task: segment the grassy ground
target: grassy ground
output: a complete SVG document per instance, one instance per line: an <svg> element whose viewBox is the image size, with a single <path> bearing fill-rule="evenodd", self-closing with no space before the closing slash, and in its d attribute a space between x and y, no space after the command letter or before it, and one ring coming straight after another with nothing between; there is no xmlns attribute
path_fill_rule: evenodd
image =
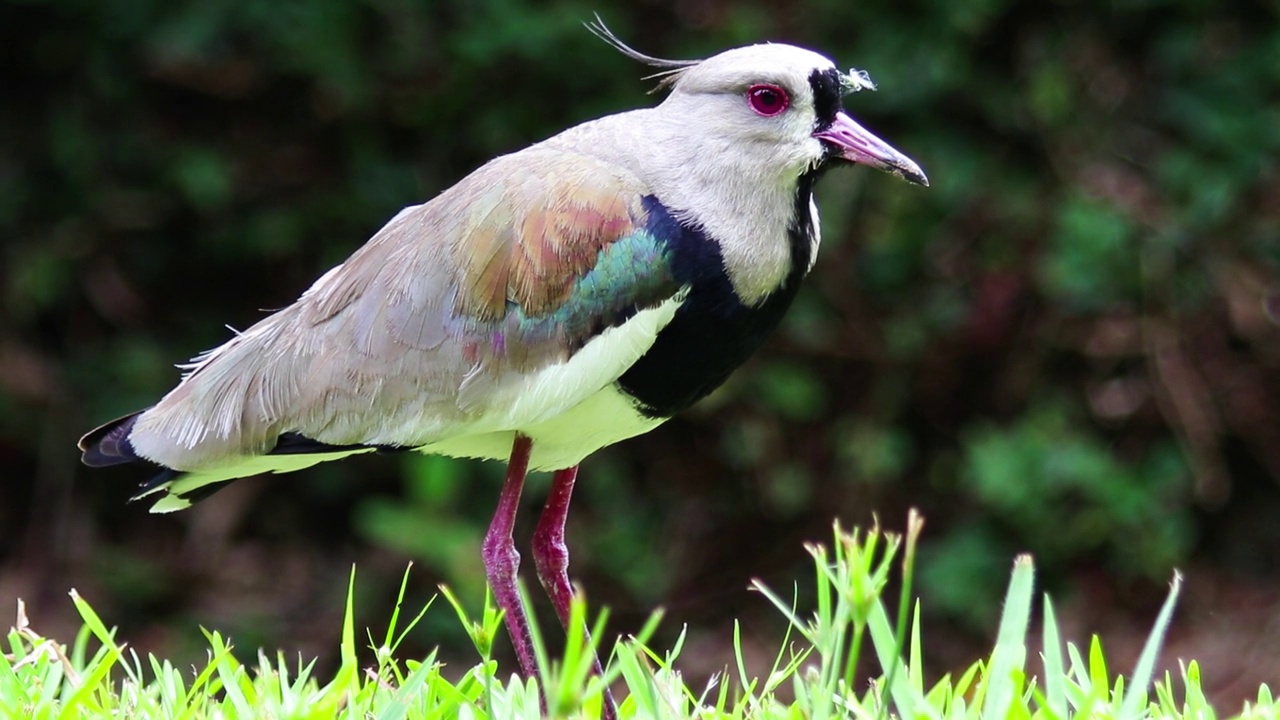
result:
<svg viewBox="0 0 1280 720"><path fill-rule="evenodd" d="M687 687L676 668L682 642L662 652L645 646L658 614L639 635L616 644L604 679L589 675L591 654L580 633L571 633L564 658L541 658L545 673L534 681L503 674L491 659L492 641L502 631L500 614L488 604L474 617L445 589L443 595L465 625L480 658L457 682L445 679L433 654L419 661L396 657L399 641L427 609L410 619L395 611L384 634L368 636L377 664L363 668L358 662L350 592L341 640L341 665L332 677L314 677L311 666L260 651L253 667L238 662L227 639L207 630L208 663L186 671L152 655L144 658L120 644L84 598L70 592L84 623L70 647L36 633L21 607L0 662L0 712L6 718L414 718L538 718L544 714L538 688L546 688L547 716L599 718L603 684L624 685L619 711L622 718L909 718L921 720L1115 718L1217 718L1201 692L1199 667L1191 661L1175 676L1152 677L1156 661L1181 585L1177 577L1135 669L1126 677L1111 671L1097 637L1086 650L1061 641L1050 599L1042 599L1041 638L1029 637L1035 598L1033 561L1026 555L1015 560L994 649L963 672L925 687L919 606L910 602L915 546L922 522L913 515L904 536L873 530L846 532L837 526L832 545L808 547L814 561L817 607L802 611L766 586L755 586L791 621L772 668L765 677L749 677L740 653L725 659L725 672L707 688ZM1238 716L1245 718L1280 718L1280 707L1265 685ZM881 674L864 687L854 685L855 669L869 652ZM902 593L891 613L882 592L894 571L903 573ZM1030 662L1030 645L1043 648L1038 662ZM573 609L581 621L588 616L580 602Z"/></svg>

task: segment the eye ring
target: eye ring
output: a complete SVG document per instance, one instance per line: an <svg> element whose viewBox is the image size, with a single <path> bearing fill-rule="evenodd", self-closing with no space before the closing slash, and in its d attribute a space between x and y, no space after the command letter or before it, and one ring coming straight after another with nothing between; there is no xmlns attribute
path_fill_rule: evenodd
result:
<svg viewBox="0 0 1280 720"><path fill-rule="evenodd" d="M773 117L783 112L789 107L790 99L786 90L779 86L771 84L762 83L753 85L747 90L746 95L748 106L756 113L764 117Z"/></svg>

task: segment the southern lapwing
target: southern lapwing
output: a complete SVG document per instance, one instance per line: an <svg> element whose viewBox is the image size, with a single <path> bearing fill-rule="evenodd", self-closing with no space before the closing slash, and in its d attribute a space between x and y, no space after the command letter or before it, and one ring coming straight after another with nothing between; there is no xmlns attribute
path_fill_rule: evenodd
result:
<svg viewBox="0 0 1280 720"><path fill-rule="evenodd" d="M492 160L428 202L403 209L345 262L322 275L297 301L191 361L178 385L154 405L89 432L79 443L87 466L139 463L160 469L136 496L153 498L156 513L183 509L239 477L296 470L359 453L398 449L466 458L507 459L507 476L481 554L524 673L538 671L516 582L519 561L511 532L527 470L553 471L552 486L531 543L537 573L562 622L568 622L571 596L563 529L580 461L601 448L654 429L719 386L776 328L819 249L819 223L811 190L825 171L838 165L864 164L926 186L926 177L917 164L856 123L842 108L842 95L870 84L863 73L839 71L828 57L788 44L762 44L732 49L700 61L667 61L638 53L598 26L595 30L625 55L658 69L667 98L654 107L593 119L519 151Z"/></svg>

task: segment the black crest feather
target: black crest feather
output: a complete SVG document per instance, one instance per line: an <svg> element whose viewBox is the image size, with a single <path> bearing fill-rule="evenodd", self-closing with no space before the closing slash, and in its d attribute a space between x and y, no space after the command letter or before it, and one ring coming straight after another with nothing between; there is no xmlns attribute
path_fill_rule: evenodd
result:
<svg viewBox="0 0 1280 720"><path fill-rule="evenodd" d="M624 42L606 26L599 14L595 14L593 22L583 23L588 30L619 52L631 59L661 70L645 78L659 80L655 90L671 86L677 81L682 73L702 62L701 60L680 60L659 58L641 52L631 47Z"/></svg>

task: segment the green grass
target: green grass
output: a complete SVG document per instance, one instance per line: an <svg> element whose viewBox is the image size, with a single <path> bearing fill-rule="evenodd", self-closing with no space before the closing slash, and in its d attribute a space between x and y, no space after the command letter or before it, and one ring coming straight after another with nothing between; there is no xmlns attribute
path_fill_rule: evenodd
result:
<svg viewBox="0 0 1280 720"><path fill-rule="evenodd" d="M410 620L401 616L404 586L385 633L367 638L377 661L369 666L359 664L350 591L340 641L341 665L332 677L315 677L311 664L289 663L282 654L261 652L251 667L237 661L226 638L207 630L208 663L185 671L151 655L144 659L118 641L85 599L70 592L84 624L70 646L38 635L21 610L0 662L0 713L6 718L375 718L379 720L446 718L541 718L539 687L547 688L549 716L599 718L603 683L621 680L620 715L624 718L827 718L939 720L1065 720L1069 718L1216 718L1202 693L1198 664L1188 662L1176 676L1152 677L1182 581L1177 576L1135 669L1127 677L1112 673L1096 636L1085 651L1061 640L1050 600L1043 597L1039 662L1030 662L1028 644L1035 597L1033 560L1027 555L1015 559L994 649L962 672L926 687L919 605L910 593L920 520L912 514L905 536L871 530L846 532L837 525L832 546L809 546L814 562L816 608L806 610L757 582L755 588L791 622L772 667L762 678L748 672L737 642L719 680L702 689L687 687L676 667L684 637L661 653L645 645L660 616L655 615L640 634L616 643L604 680L590 675L591 655L581 632L571 633L564 656L550 659L539 649L544 675L524 681L498 669L490 651L502 630L500 613L488 602L474 617L446 588L442 591L475 645L480 661L455 680L445 678L434 654L421 659L397 658L399 643L432 603ZM1280 707L1264 685L1240 718L1280 718ZM894 572L902 573L903 589L892 615L881 594ZM867 684L855 682L855 669L872 657L880 675ZM602 637L603 615L595 621L592 637ZM573 610L579 621L588 617L582 603Z"/></svg>

